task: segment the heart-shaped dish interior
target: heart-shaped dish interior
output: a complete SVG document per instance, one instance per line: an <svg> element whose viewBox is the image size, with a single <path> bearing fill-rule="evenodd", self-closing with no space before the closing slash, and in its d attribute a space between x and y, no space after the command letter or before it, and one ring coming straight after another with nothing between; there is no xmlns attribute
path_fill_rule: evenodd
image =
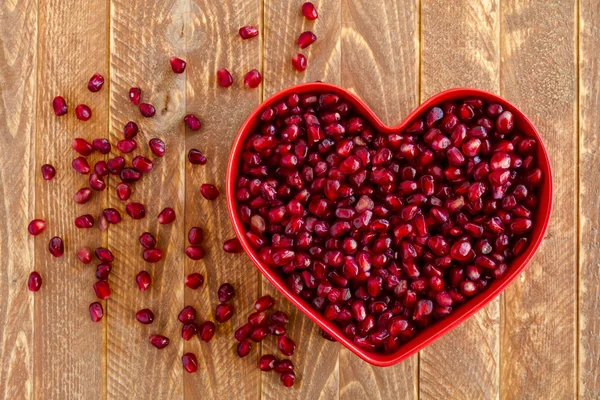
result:
<svg viewBox="0 0 600 400"><path fill-rule="evenodd" d="M485 305L501 292L526 266L540 245L547 228L552 206L552 175L548 156L540 136L535 128L522 112L505 100L487 92L474 89L454 89L440 93L427 100L416 109L398 126L386 127L369 108L358 98L345 90L336 86L322 83L308 83L286 89L272 96L254 111L243 124L233 144L227 172L227 197L230 214L236 234L245 250L262 273L274 285L295 305L333 337L369 363L380 366L392 365L415 353L455 327ZM511 259L507 261L508 268L497 279L491 278L484 288L478 286L476 295L467 298L464 303L457 305L453 304L448 316L434 320L432 310L425 316L430 323L415 334L410 340L402 341L388 353L373 350L372 346L363 345L346 337L338 324L325 318L323 312L318 310L310 303L290 290L287 277L281 272L282 266L275 267L266 265L261 259L256 241L256 235L252 235L248 221L244 222L239 212L240 206L248 200L238 195L240 171L245 142L256 132L259 127L264 110L286 99L293 93L300 95L330 93L338 95L342 101L347 102L363 120L372 126L375 131L385 134L398 134L404 132L420 116L427 125L425 114L438 105L441 109L444 102L462 101L456 104L458 108L464 99L473 98L481 99L486 103L500 104L504 111L509 111L514 118L514 130L519 132L525 137L535 138L537 145L533 151L534 167L541 171L542 178L540 183L535 185L537 198L531 219L533 223L526 233L529 242ZM454 259L451 266L437 267L447 276L450 267L466 270L467 266L473 264L474 252L472 258L462 263L456 264ZM402 264L405 259L400 259L400 239L391 245L396 256L392 260ZM400 210L392 210L386 219L401 215ZM444 147L444 153L449 147L446 141L438 142L434 145ZM487 274L491 276L492 272L479 267L481 275ZM442 307L432 298L433 307L443 309L449 307ZM431 252L427 245L423 245L419 257L423 250ZM434 123L433 128L439 127L441 120ZM425 132L418 134L424 136L429 128L425 127ZM448 131L443 133L447 137L451 137ZM494 144L502 138L498 138L493 140ZM446 257L438 254L437 259ZM410 321L411 315L404 317ZM458 237L464 233L456 232ZM408 186L408 191L415 189ZM468 239L484 238L484 236ZM471 287L467 284L466 291ZM404 201L408 197L403 195ZM306 132L300 131L306 136Z"/></svg>

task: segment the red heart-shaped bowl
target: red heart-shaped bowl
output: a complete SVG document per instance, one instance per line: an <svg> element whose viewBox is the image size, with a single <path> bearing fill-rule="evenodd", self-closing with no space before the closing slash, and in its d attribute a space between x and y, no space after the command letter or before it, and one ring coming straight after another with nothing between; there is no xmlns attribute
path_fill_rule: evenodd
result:
<svg viewBox="0 0 600 400"><path fill-rule="evenodd" d="M392 127L385 126L367 105L353 94L342 88L329 84L316 82L303 84L288 88L270 97L252 112L241 127L233 143L227 170L227 186L226 193L229 212L235 232L245 251L257 267L270 282L300 310L338 341L364 360L376 366L388 366L393 365L412 355L450 331L482 308L498 295L523 271L540 246L548 226L552 207L552 176L549 158L541 137L531 121L516 107L507 101L493 94L481 90L461 88L448 90L435 95L420 105L399 125ZM535 138L538 142L537 153L539 168L544 172L544 181L539 190L539 204L530 236L531 242L525 251L511 262L505 276L492 282L486 289L468 300L444 319L437 321L420 332L411 340L401 345L396 352L389 354L377 353L360 348L355 343L344 336L337 325L324 319L321 313L313 308L306 301L290 292L284 279L276 270L264 265L246 238L244 225L237 214L237 202L235 196L235 184L238 176L244 140L255 130L263 109L280 100L285 99L292 93L323 93L325 92L337 94L355 107L356 112L369 121L374 128L384 133L400 132L416 117L432 106L440 104L444 101L474 97L501 104L504 109L512 112L515 118L515 123L524 134Z"/></svg>

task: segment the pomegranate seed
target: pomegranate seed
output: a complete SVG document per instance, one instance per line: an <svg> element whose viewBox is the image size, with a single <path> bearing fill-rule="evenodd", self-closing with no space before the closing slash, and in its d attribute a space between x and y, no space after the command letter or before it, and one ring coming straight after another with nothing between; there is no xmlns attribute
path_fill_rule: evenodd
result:
<svg viewBox="0 0 600 400"><path fill-rule="evenodd" d="M196 149L191 149L188 153L188 159L191 164L198 165L205 165L207 161L206 157L198 150Z"/></svg>
<svg viewBox="0 0 600 400"><path fill-rule="evenodd" d="M284 325L286 325L289 321L289 316L284 312L280 311L276 311L271 314L271 321Z"/></svg>
<svg viewBox="0 0 600 400"><path fill-rule="evenodd" d="M90 79L88 83L88 90L91 92L98 92L102 87L104 83L104 77L96 72Z"/></svg>
<svg viewBox="0 0 600 400"><path fill-rule="evenodd" d="M256 27L250 26L245 26L239 29L239 34L241 38L245 40L254 37L258 35L258 30Z"/></svg>
<svg viewBox="0 0 600 400"><path fill-rule="evenodd" d="M92 153L94 149L92 145L86 140L82 138L75 138L72 142L72 148L77 152L83 156L87 157L88 156Z"/></svg>
<svg viewBox="0 0 600 400"><path fill-rule="evenodd" d="M214 336L216 331L216 325L211 321L206 321L199 325L199 331L198 335L201 340L205 342L209 342Z"/></svg>
<svg viewBox="0 0 600 400"><path fill-rule="evenodd" d="M222 323L227 322L225 321L229 320L233 315L234 306L228 303L224 303L217 305L217 306L215 310L215 318L217 322Z"/></svg>
<svg viewBox="0 0 600 400"><path fill-rule="evenodd" d="M166 347L169 343L169 339L166 337L159 335L152 335L148 337L150 342L155 348L162 349Z"/></svg>
<svg viewBox="0 0 600 400"><path fill-rule="evenodd" d="M298 39L298 44L301 49L303 49L307 47L313 43L317 40L317 38L315 34L309 31L306 31L301 34Z"/></svg>
<svg viewBox="0 0 600 400"><path fill-rule="evenodd" d="M78 191L75 194L73 198L76 203L79 204L85 204L90 198L92 194L92 191L88 188L83 188Z"/></svg>
<svg viewBox="0 0 600 400"><path fill-rule="evenodd" d="M237 238L233 238L228 240L224 242L223 248L225 252L230 253L240 253L244 250L243 249L240 242Z"/></svg>
<svg viewBox="0 0 600 400"><path fill-rule="evenodd" d="M269 309L273 307L275 301L272 296L268 295L265 295L256 300L254 307L257 311L264 311Z"/></svg>
<svg viewBox="0 0 600 400"><path fill-rule="evenodd" d="M186 66L186 62L183 60L179 58L175 57L171 57L170 60L170 64L172 69L174 73L179 74L183 73L185 70Z"/></svg>
<svg viewBox="0 0 600 400"><path fill-rule="evenodd" d="M202 184L200 189L202 196L208 200L214 200L220 195L219 191L215 185L209 184Z"/></svg>
<svg viewBox="0 0 600 400"><path fill-rule="evenodd" d="M294 370L294 366L291 360L287 359L286 359L278 361L275 365L275 369L274 367L275 372L282 374L283 373L289 372L293 372Z"/></svg>
<svg viewBox="0 0 600 400"><path fill-rule="evenodd" d="M32 271L29 276L28 281L28 289L33 292L38 292L40 289L42 285L42 279L40 275L37 271Z"/></svg>
<svg viewBox="0 0 600 400"><path fill-rule="evenodd" d="M204 276L198 273L193 273L186 276L184 282L185 286L194 290L196 290L202 286L204 282Z"/></svg>
<svg viewBox="0 0 600 400"><path fill-rule="evenodd" d="M139 108L141 115L147 118L153 117L154 116L156 111L153 105L148 103L141 103L140 105L139 103Z"/></svg>
<svg viewBox="0 0 600 400"><path fill-rule="evenodd" d="M92 215L88 214L86 214L75 218L74 222L76 227L82 229L89 228L93 227L95 221Z"/></svg>
<svg viewBox="0 0 600 400"><path fill-rule="evenodd" d="M91 170L87 161L84 157L78 157L72 161L72 166L75 171L81 174L88 174Z"/></svg>
<svg viewBox="0 0 600 400"><path fill-rule="evenodd" d="M257 69L252 69L245 75L244 82L245 86L249 88L257 88L262 81L262 77L260 73Z"/></svg>
<svg viewBox="0 0 600 400"><path fill-rule="evenodd" d="M219 69L217 72L217 79L219 86L224 87L230 87L233 83L233 78L227 69Z"/></svg>
<svg viewBox="0 0 600 400"><path fill-rule="evenodd" d="M101 303L97 302L94 302L89 305L89 309L90 317L93 322L98 322L103 318L104 312Z"/></svg>
<svg viewBox="0 0 600 400"><path fill-rule="evenodd" d="M282 353L283 354L287 356L292 356L294 353L296 346L295 342L291 339L285 336L280 336L278 339L278 348Z"/></svg>
<svg viewBox="0 0 600 400"><path fill-rule="evenodd" d="M194 322L188 322L190 323L185 323L182 327L182 338L187 341L191 340L198 332L198 327L196 323Z"/></svg>
<svg viewBox="0 0 600 400"><path fill-rule="evenodd" d="M196 310L191 306L185 306L181 311L178 316L179 321L182 323L186 323L194 321L196 317Z"/></svg>
<svg viewBox="0 0 600 400"><path fill-rule="evenodd" d="M54 112L57 116L61 116L66 114L68 109L67 108L67 104L64 98L60 96L58 96L53 99L53 108Z"/></svg>
<svg viewBox="0 0 600 400"><path fill-rule="evenodd" d="M78 106L77 104L75 111L77 119L81 120L82 121L88 121L92 116L92 112L90 108L87 105L83 104L79 104Z"/></svg>
<svg viewBox="0 0 600 400"><path fill-rule="evenodd" d="M117 156L107 161L107 166L110 173L116 175L121 173L125 164L125 160L122 156Z"/></svg>
<svg viewBox="0 0 600 400"><path fill-rule="evenodd" d="M145 217L146 213L145 207L142 203L131 202L126 205L126 212L131 218L136 220L138 219L142 219Z"/></svg>
<svg viewBox="0 0 600 400"><path fill-rule="evenodd" d="M160 139L156 138L154 138L149 141L149 146L153 154L159 157L160 157L164 156L165 152L165 146L164 142Z"/></svg>
<svg viewBox="0 0 600 400"><path fill-rule="evenodd" d="M145 308L140 310L136 312L136 320L142 324L151 324L154 320L154 313L149 309Z"/></svg>
<svg viewBox="0 0 600 400"><path fill-rule="evenodd" d="M162 258L162 254L163 256L162 250L154 248L155 249L145 249L143 252L143 259L147 262L151 263L155 263L159 262Z"/></svg>
<svg viewBox="0 0 600 400"><path fill-rule="evenodd" d="M42 176L44 180L51 180L55 177L56 172L55 168L51 165L49 164L45 164L41 166L41 170Z"/></svg>
<svg viewBox="0 0 600 400"><path fill-rule="evenodd" d="M89 264L91 262L92 258L92 254L90 249L86 247L84 247L79 250L77 255L79 260L83 263L85 264Z"/></svg>
<svg viewBox="0 0 600 400"><path fill-rule="evenodd" d="M297 71L302 72L306 70L307 66L307 61L306 57L302 54L299 53L295 55L291 58L292 65Z"/></svg>
<svg viewBox="0 0 600 400"><path fill-rule="evenodd" d="M130 121L125 124L123 131L125 140L126 139L132 139L137 135L139 131L139 127L138 126L135 122L131 121Z"/></svg>
<svg viewBox="0 0 600 400"><path fill-rule="evenodd" d="M107 281L102 280L98 281L93 285L94 291L97 297L101 300L105 300L111 296L111 290L108 281Z"/></svg>
<svg viewBox="0 0 600 400"><path fill-rule="evenodd" d="M199 260L204 258L205 254L205 249L200 246L187 246L185 250L185 255L186 253L187 257L193 260Z"/></svg>
<svg viewBox="0 0 600 400"><path fill-rule="evenodd" d="M188 240L190 244L194 245L198 245L202 243L204 237L202 228L197 227L193 227L189 230L188 235Z"/></svg>
<svg viewBox="0 0 600 400"><path fill-rule="evenodd" d="M117 210L113 208L108 208L103 210L103 215L107 222L111 224L118 224L121 220L121 216L118 210Z"/></svg>
<svg viewBox="0 0 600 400"><path fill-rule="evenodd" d="M96 273L96 278L100 280L107 280L109 276L112 269L112 266L109 264L100 264L97 266Z"/></svg>
<svg viewBox="0 0 600 400"><path fill-rule="evenodd" d="M184 118L184 122L188 128L192 130L193 131L198 131L201 127L202 126L200 121L196 115L192 114L187 114Z"/></svg>
<svg viewBox="0 0 600 400"><path fill-rule="evenodd" d="M243 340L238 343L236 351L239 357L242 358L249 354L251 350L251 346L252 347L250 342L246 340Z"/></svg>
<svg viewBox="0 0 600 400"><path fill-rule="evenodd" d="M260 357L258 364L260 370L266 372L272 371L275 367L277 361L274 355L270 354L267 354Z"/></svg>
<svg viewBox="0 0 600 400"><path fill-rule="evenodd" d="M94 173L89 175L89 183L92 189L99 191L101 191L105 189L106 188L106 184L102 178L98 175Z"/></svg>
<svg viewBox="0 0 600 400"><path fill-rule="evenodd" d="M160 213L157 218L159 223L162 224L169 224L176 220L176 216L175 211L171 208L168 207L163 209Z"/></svg>
<svg viewBox="0 0 600 400"><path fill-rule="evenodd" d="M46 228L46 224L44 220L40 219L34 219L29 223L28 227L28 231L32 236L36 236L42 233Z"/></svg>
<svg viewBox="0 0 600 400"><path fill-rule="evenodd" d="M130 139L123 139L125 140L120 140L117 144L117 149L123 153L129 153L136 149L137 148L137 144L134 140Z"/></svg>
<svg viewBox="0 0 600 400"><path fill-rule="evenodd" d="M62 239L59 237L53 237L49 242L49 251L53 256L58 258L62 256L64 252L64 245Z"/></svg>
<svg viewBox="0 0 600 400"><path fill-rule="evenodd" d="M131 168L125 168L119 173L120 178L123 182L130 183L138 181L142 177L141 173Z"/></svg>
<svg viewBox="0 0 600 400"><path fill-rule="evenodd" d="M107 176L109 172L107 163L103 160L98 160L94 166L94 171L97 175L102 176Z"/></svg>
<svg viewBox="0 0 600 400"><path fill-rule="evenodd" d="M129 91L129 98L131 102L135 105L139 105L140 104L141 96L141 89L136 87L132 87Z"/></svg>
<svg viewBox="0 0 600 400"><path fill-rule="evenodd" d="M100 247L95 249L95 253L96 255L102 262L107 263L111 263L115 259L111 251L105 248Z"/></svg>
<svg viewBox="0 0 600 400"><path fill-rule="evenodd" d="M182 356L182 363L185 370L189 373L194 373L196 372L198 368L197 359L194 353L187 353Z"/></svg>
<svg viewBox="0 0 600 400"><path fill-rule="evenodd" d="M145 291L150 287L152 279L151 280L151 275L146 271L140 271L136 276L136 282L140 291L144 292Z"/></svg>
<svg viewBox="0 0 600 400"><path fill-rule="evenodd" d="M265 327L256 327L252 332L250 338L253 341L258 343L265 339L269 332L267 328Z"/></svg>
<svg viewBox="0 0 600 400"><path fill-rule="evenodd" d="M280 377L282 384L286 387L291 387L294 385L295 381L295 373L293 372L285 372L280 375Z"/></svg>
<svg viewBox="0 0 600 400"><path fill-rule="evenodd" d="M120 200L125 201L129 199L131 195L132 191L130 185L122 182L118 184L117 184L116 188L115 188L117 196Z"/></svg>
<svg viewBox="0 0 600 400"><path fill-rule="evenodd" d="M218 298L221 303L224 303L230 301L233 297L235 293L234 287L230 284L228 283L224 283L219 287L218 292Z"/></svg>
<svg viewBox="0 0 600 400"><path fill-rule="evenodd" d="M309 20L315 20L318 18L318 14L316 9L312 2L305 2L302 6L302 13L305 18Z"/></svg>

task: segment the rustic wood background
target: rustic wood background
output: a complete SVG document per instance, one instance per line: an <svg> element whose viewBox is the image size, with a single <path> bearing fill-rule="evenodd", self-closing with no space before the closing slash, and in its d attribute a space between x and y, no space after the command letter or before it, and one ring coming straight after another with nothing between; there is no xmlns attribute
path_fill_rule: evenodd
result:
<svg viewBox="0 0 600 400"><path fill-rule="evenodd" d="M600 268L598 120L600 116L600 3L596 0L491 0L487 1L407 0L315 0L320 19L312 23L300 15L301 0L5 0L0 7L0 398L6 399L37 398L62 399L175 399L208 398L231 399L393 399L559 399L600 397ZM245 116L264 99L288 85L316 80L338 84L360 95L388 124L396 124L423 100L441 90L461 86L481 88L499 94L520 106L539 128L551 155L555 181L555 207L548 235L530 267L500 297L441 340L395 367L382 369L369 366L340 345L323 340L314 324L297 312L259 274L245 255L229 255L221 250L222 242L232 236L224 194L213 204L200 197L199 184L214 181L223 191L228 148ZM77 230L73 225L74 216L112 206L124 211L114 192L115 182L85 206L74 205L71 195L87 181L70 169L72 137L107 137L115 144L126 121L139 115L126 98L129 86L139 86L158 111L155 119L140 121L142 150L149 137L165 138L168 151L150 175L134 186L134 197L147 204L149 217L135 223L128 219L104 232ZM293 389L282 388L276 373L260 373L255 366L257 350L241 361L235 354L231 328L240 324L257 295L274 293L281 307L292 314L291 335L299 345L294 359L299 380ZM211 344L179 339L178 311L186 304L194 305L202 316L210 316L216 304L215 290L221 282L231 281L237 289L235 318L221 327ZM93 296L94 268L77 262L74 250L84 245L93 247L107 245L117 256L111 280L114 294L105 305L107 314L100 325L90 322L87 308ZM208 255L203 262L191 262L183 254L187 229L197 224L206 228ZM137 235L146 229L157 234L167 259L150 267L140 260ZM314 30L319 40L307 49L308 70L297 74L288 61L297 50L296 39L303 30ZM135 287L134 274L147 267L155 277L152 291L141 294ZM195 271L207 276L206 288L198 291L183 290L183 275ZM150 331L163 331L174 339L163 352L150 348L146 339ZM200 370L193 376L182 371L180 358L185 350L198 353ZM52 259L47 250L48 239L56 234L65 238L67 251L61 259ZM264 83L255 91L243 88L243 74L254 67L262 71ZM176 223L159 229L154 216L165 206L174 206L178 216ZM61 93L70 103L70 115L58 119L52 114L51 99ZM186 132L181 120L187 110L201 116L204 126L199 133ZM141 326L132 316L142 305L154 309L158 318L152 326ZM192 167L185 159L188 148L199 147L210 159L205 167ZM35 296L26 290L26 280L32 268L41 272L45 284ZM229 89L218 88L214 73L223 66L233 72L236 83ZM48 230L36 239L27 234L27 223L35 217L48 220ZM94 116L87 124L76 120L72 111L79 101L91 105ZM108 79L101 92L93 95L85 87L90 76L97 71ZM167 61L172 54L188 60L186 74L174 76ZM259 37L242 42L236 30L247 24L259 26ZM48 161L59 170L54 181L43 181L38 168ZM275 351L269 341L259 351Z"/></svg>

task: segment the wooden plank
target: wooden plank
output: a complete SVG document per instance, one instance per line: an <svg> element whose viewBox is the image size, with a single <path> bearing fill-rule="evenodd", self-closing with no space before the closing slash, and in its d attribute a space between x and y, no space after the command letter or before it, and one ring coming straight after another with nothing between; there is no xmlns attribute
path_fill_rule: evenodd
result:
<svg viewBox="0 0 600 400"><path fill-rule="evenodd" d="M511 399L525 396L532 398L573 398L576 393L577 288L577 202L578 186L577 149L578 145L577 120L577 32L576 28L577 6L576 1L558 0L531 3L527 1L510 0L502 2L502 39L501 94L520 107L536 125L542 136L550 154L554 177L554 210L547 235L536 257L528 268L505 292L502 307L501 336L501 397Z"/></svg>
<svg viewBox="0 0 600 400"><path fill-rule="evenodd" d="M590 399L600 397L600 332L600 318L597 313L600 308L600 289L597 284L600 280L600 239L597 227L600 216L598 209L600 205L598 196L600 184L591 171L597 171L598 159L597 149L599 144L599 139L596 122L600 116L598 109L600 105L600 66L598 52L600 45L600 37L597 33L597 27L600 23L600 3L594 1L582 0L579 7L580 22L579 27L579 121L580 178L579 202L580 206L580 226L579 305L579 361L578 365L579 377L579 394L581 398Z"/></svg>
<svg viewBox="0 0 600 400"><path fill-rule="evenodd" d="M423 101L439 91L455 87L474 87L498 93L500 76L499 1L473 2L466 1L454 2L435 1L422 3L422 54L421 95ZM421 352L420 373L420 398L497 398L499 391L499 323L500 315L498 298L470 319Z"/></svg>
<svg viewBox="0 0 600 400"><path fill-rule="evenodd" d="M231 144L245 118L261 101L261 89L246 89L243 82L244 74L254 68L261 69L261 36L248 40L241 40L237 30L244 25L253 25L261 29L261 0L229 0L220 2L197 0L191 2L192 26L188 41L187 94L187 111L197 114L204 124L199 132L186 131L186 152L192 148L199 149L209 159L205 166L186 164L186 184L185 233L193 226L203 227L205 235L204 244L207 254L203 261L185 260L185 273L200 272L206 277L205 287L196 291L185 289L185 302L196 307L202 321L208 319L214 321L214 310L218 303L217 290L222 283L229 282L235 287L235 296L232 301L236 310L231 320L218 326L216 335L209 344L195 339L185 344L185 350L197 353L200 366L199 373L185 376L185 398L196 399L201 390L205 398L259 399L261 373L256 367L260 346L255 346L250 355L240 360L235 351L237 344L232 332L244 323L259 290L260 275L246 254L228 254L223 251L223 241L234 237L226 207L225 184L227 163ZM234 76L234 85L228 89L219 87L216 80L216 70L226 67ZM215 184L221 193L216 201L208 201L201 196L199 187L205 183Z"/></svg>
<svg viewBox="0 0 600 400"><path fill-rule="evenodd" d="M285 1L264 0L264 78L263 93L265 99L278 91L295 84L318 80L339 85L341 80L340 67L341 2L314 1L320 17L314 21L307 21L301 13L302 0ZM339 397L339 371L338 360L339 346L322 338L320 328L298 311L263 278L262 294L270 294L276 298L276 308L286 312L291 316L287 334L298 344L298 350L291 358L295 365L296 385L288 390L284 388L277 374L262 374L262 397L268 399L295 398L326 399ZM319 39L307 49L301 51L297 44L298 35L307 30L313 31ZM302 73L296 72L291 65L291 57L300 51L308 58L308 69ZM275 340L264 340L262 347L262 354L272 354L284 358L277 348Z"/></svg>
<svg viewBox="0 0 600 400"><path fill-rule="evenodd" d="M53 181L45 181L36 172L36 216L45 216L49 227L36 245L35 267L45 275L42 296L36 296L35 313L35 382L33 395L37 397L62 399L76 397L94 399L103 396L103 381L105 341L104 337L105 323L95 324L89 320L88 305L97 299L91 287L95 281L94 268L85 267L76 259L77 250L84 245L93 248L102 245L102 234L98 229L80 230L75 227L73 221L76 216L88 213L96 216L106 202L106 193L94 193L92 200L84 205L76 205L71 198L77 190L88 185L88 177L77 174L71 167L71 160L79 155L70 149L72 138L82 137L88 140L106 136L108 88L96 93L88 92L87 82L94 73L100 73L108 79L107 25L108 1L92 0L81 4L73 1L39 2L38 64L36 158L37 165L48 162L56 166L57 174ZM65 243L65 255L57 260L48 253L48 240L54 236L61 236ZM58 95L65 96L69 106L69 115L56 118L51 107L52 99ZM94 116L87 122L78 121L74 115L75 105L85 102L92 110ZM87 159L92 164L102 156L95 154Z"/></svg>
<svg viewBox="0 0 600 400"><path fill-rule="evenodd" d="M366 0L352 1L346 0L343 5L342 26L342 86L354 92L364 100L386 124L396 125L419 104L419 2L415 0L401 3L389 0L374 8L372 2ZM361 360L348 350L341 346L340 355L340 398L345 399L370 398L375 399L399 398L408 399L417 398L418 380L418 356L414 356L395 366L386 368L373 367Z"/></svg>
<svg viewBox="0 0 600 400"><path fill-rule="evenodd" d="M130 162L133 155L141 154L153 159L155 164L153 171L134 184L130 201L142 202L146 207L146 218L134 221L124 212L125 204L116 197L114 189L119 180L111 176L109 201L111 206L121 211L124 221L109 229L109 249L115 254L115 265L111 279L114 294L109 303L108 323L107 386L108 398L183 398L183 382L181 325L176 317L184 305L184 239L185 139L182 119L185 113L186 91L186 76L174 74L169 65L170 55L186 55L186 44L189 31L189 2L182 0L173 0L157 2L120 0L112 2L111 19L111 66L110 135L112 144L122 138L123 125L129 120L136 121L140 128L137 151L124 157ZM164 255L160 263L150 264L143 261L138 237L145 230L155 235ZM153 118L143 118L127 97L130 86L141 87L142 101L152 103L157 110ZM141 293L135 285L135 274L144 269L151 273L153 281L151 290ZM148 140L158 136L166 143L166 155L161 158L154 157L148 147ZM141 325L134 319L135 311L146 307L154 310L155 320L152 325ZM154 349L148 342L148 335L157 333L170 337L171 344L163 350ZM172 207L178 217L173 224L159 225L156 217L164 207ZM111 156L120 154L114 147Z"/></svg>
<svg viewBox="0 0 600 400"><path fill-rule="evenodd" d="M26 228L30 220L35 217L35 179L39 174L39 165L35 158L36 116L36 78L37 50L35 45L23 46L23 43L37 43L37 5L35 1L23 1L10 8L4 4L0 10L0 40L3 44L3 50L0 54L0 155L0 196L2 203L0 210L0 258L0 345L0 398L30 398L34 389L34 303L36 296L44 297L45 290L34 295L27 290L28 275L34 268L34 246L46 241L46 235L36 239L29 235Z"/></svg>

